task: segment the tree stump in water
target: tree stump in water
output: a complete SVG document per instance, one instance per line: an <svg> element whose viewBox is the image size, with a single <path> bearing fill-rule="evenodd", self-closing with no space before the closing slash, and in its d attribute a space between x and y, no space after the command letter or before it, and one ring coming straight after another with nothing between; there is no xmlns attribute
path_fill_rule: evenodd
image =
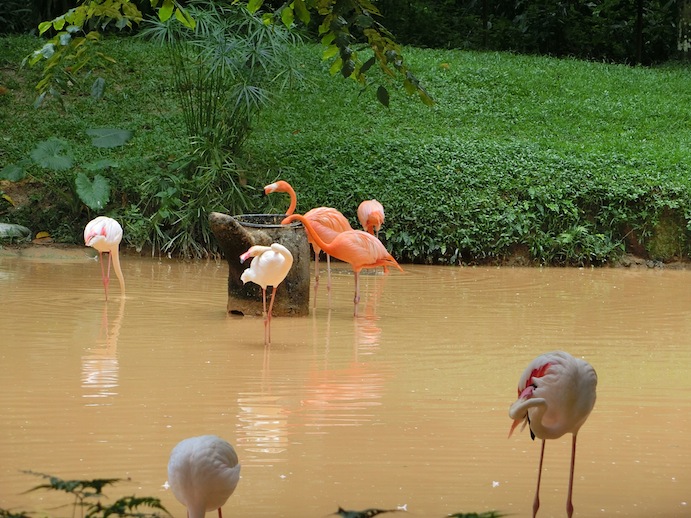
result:
<svg viewBox="0 0 691 518"><path fill-rule="evenodd" d="M293 265L285 280L280 284L276 293L272 315L277 316L304 316L309 314L310 272L310 248L305 231L299 221L286 225L279 224L286 215L268 214L230 216L222 213L212 212L209 217L210 227L215 236L229 266L227 312L236 315L262 315L263 308L261 287L251 281L244 285L240 278L245 269L249 267L249 262L241 263L239 257L253 245L269 246L275 242L285 246L293 256ZM267 307L270 295L273 288L267 286Z"/></svg>

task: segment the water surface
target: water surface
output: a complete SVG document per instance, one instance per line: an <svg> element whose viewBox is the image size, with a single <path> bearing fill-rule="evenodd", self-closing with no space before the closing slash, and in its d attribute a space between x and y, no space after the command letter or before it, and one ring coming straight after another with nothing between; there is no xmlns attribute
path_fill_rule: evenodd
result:
<svg viewBox="0 0 691 518"><path fill-rule="evenodd" d="M22 493L42 481L21 471L31 470L70 479L123 478L121 483L105 491L112 500L123 495L158 496L175 517L185 517L185 510L164 487L169 450L182 438L211 432L234 443L243 466L240 485L224 508L226 517L326 517L340 506L351 509L407 507L409 516L432 518L458 512L502 511L515 516L530 516L539 450L526 431L509 438L508 406L514 401L518 378L531 359L543 352L562 348L591 362L599 375L598 403L579 435L574 496L576 516L691 517L691 271L607 269L489 268L405 266L406 273L362 275L360 317L352 316L353 278L348 266L334 262L332 297L320 286L318 308L305 318L273 318L271 347L264 347L261 318L226 316L227 264L122 257L128 295L123 299L115 282L108 303L104 299L99 267L86 249L72 252L0 254L0 460L0 508L39 510L70 502L63 496L40 492ZM570 435L547 443L540 516L563 516L568 478Z"/></svg>

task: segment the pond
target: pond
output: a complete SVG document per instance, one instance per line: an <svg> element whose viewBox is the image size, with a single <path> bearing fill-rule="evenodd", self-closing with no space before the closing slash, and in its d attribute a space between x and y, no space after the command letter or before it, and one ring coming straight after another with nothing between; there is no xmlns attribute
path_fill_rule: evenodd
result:
<svg viewBox="0 0 691 518"><path fill-rule="evenodd" d="M541 443L531 441L528 430L507 437L512 422L508 414L522 370L540 353L562 349L593 364L599 377L596 407L579 433L574 490L575 516L691 517L691 271L659 269L588 269L403 266L406 272L362 274L359 317L353 317L353 274L345 264L333 261L333 287L329 297L320 285L318 308L305 317L272 319L272 345L264 347L262 318L226 315L227 266L225 262L189 262L122 256L127 295L121 298L117 283L111 283L109 302L105 302L99 267L90 248L0 254L0 378L0 509L47 510L54 516L71 515L71 510L53 508L72 501L64 495L25 491L43 482L23 469L71 479L119 478L124 480L104 491L111 499L127 495L159 497L174 517L185 517L185 510L165 487L169 451L184 437L215 433L235 445L242 465L240 485L224 508L226 517L325 517L339 509L406 508L410 516L433 518L453 513L497 510L515 516L530 516ZM564 516L571 435L547 442L539 516Z"/></svg>

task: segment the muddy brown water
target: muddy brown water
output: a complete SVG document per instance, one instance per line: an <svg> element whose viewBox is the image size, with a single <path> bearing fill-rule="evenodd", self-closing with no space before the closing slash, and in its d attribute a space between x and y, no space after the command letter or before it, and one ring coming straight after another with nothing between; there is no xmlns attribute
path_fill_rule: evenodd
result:
<svg viewBox="0 0 691 518"><path fill-rule="evenodd" d="M105 491L111 499L130 494L159 497L174 517L185 517L185 510L165 487L169 451L182 438L212 432L234 443L242 463L241 482L224 509L226 517L326 517L340 506L349 509L408 507L405 516L440 518L450 513L498 510L514 516L530 516L539 450L526 431L507 438L511 420L507 417L521 372L535 355L560 348L590 361L599 373L598 403L579 435L574 495L575 516L691 517L691 272L635 269L479 268L404 266L406 273L362 275L360 317L352 316L353 278L348 266L334 262L332 296L320 285L317 308L306 318L273 318L271 347L264 348L262 318L226 316L227 268L225 262L183 262L124 256L122 263L127 285L126 299L113 282L110 301L105 303L98 265L87 249L69 252L0 254L0 509L46 510L54 516L70 515L72 510L52 508L72 501L63 495L25 491L42 481L21 471L30 470L69 479L120 478L125 480ZM540 516L564 516L571 436L547 442Z"/></svg>

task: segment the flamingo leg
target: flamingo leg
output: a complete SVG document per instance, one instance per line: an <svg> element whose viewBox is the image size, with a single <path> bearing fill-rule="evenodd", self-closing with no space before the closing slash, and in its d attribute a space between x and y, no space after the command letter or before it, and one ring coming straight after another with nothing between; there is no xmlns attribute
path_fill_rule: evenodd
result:
<svg viewBox="0 0 691 518"><path fill-rule="evenodd" d="M275 285L272 289L271 297L270 301L269 310L267 314L266 324L268 331L268 339L267 343L269 343L270 345L271 340L271 336L270 329L272 310L274 302L274 299L276 291Z"/></svg>
<svg viewBox="0 0 691 518"><path fill-rule="evenodd" d="M574 508L572 502L573 485L574 473L575 462L576 446L576 434L574 434L572 440L572 450L570 471L569 486L567 500L567 516L570 518L572 517Z"/></svg>
<svg viewBox="0 0 691 518"><path fill-rule="evenodd" d="M110 253L108 253L108 271L107 275L104 267L104 263L103 252L99 252L99 260L102 272L102 281L104 286L105 296L106 302L108 299L108 286L109 282L110 260Z"/></svg>
<svg viewBox="0 0 691 518"><path fill-rule="evenodd" d="M326 255L327 265L327 292L330 292L331 288L331 276L330 259L330 255L328 254Z"/></svg>
<svg viewBox="0 0 691 518"><path fill-rule="evenodd" d="M315 249L315 276L314 297L314 301L313 306L316 310L317 306L317 295L319 284L319 254L320 252Z"/></svg>
<svg viewBox="0 0 691 518"><path fill-rule="evenodd" d="M535 518L540 505L539 497L539 493L541 478L545 445L545 441L543 438L542 443L538 471L538 475L536 491L533 506L533 518Z"/></svg>
<svg viewBox="0 0 691 518"><path fill-rule="evenodd" d="M358 312L358 305L360 300L359 289L359 272L355 271L354 273L355 283L354 308L354 316L357 316Z"/></svg>

